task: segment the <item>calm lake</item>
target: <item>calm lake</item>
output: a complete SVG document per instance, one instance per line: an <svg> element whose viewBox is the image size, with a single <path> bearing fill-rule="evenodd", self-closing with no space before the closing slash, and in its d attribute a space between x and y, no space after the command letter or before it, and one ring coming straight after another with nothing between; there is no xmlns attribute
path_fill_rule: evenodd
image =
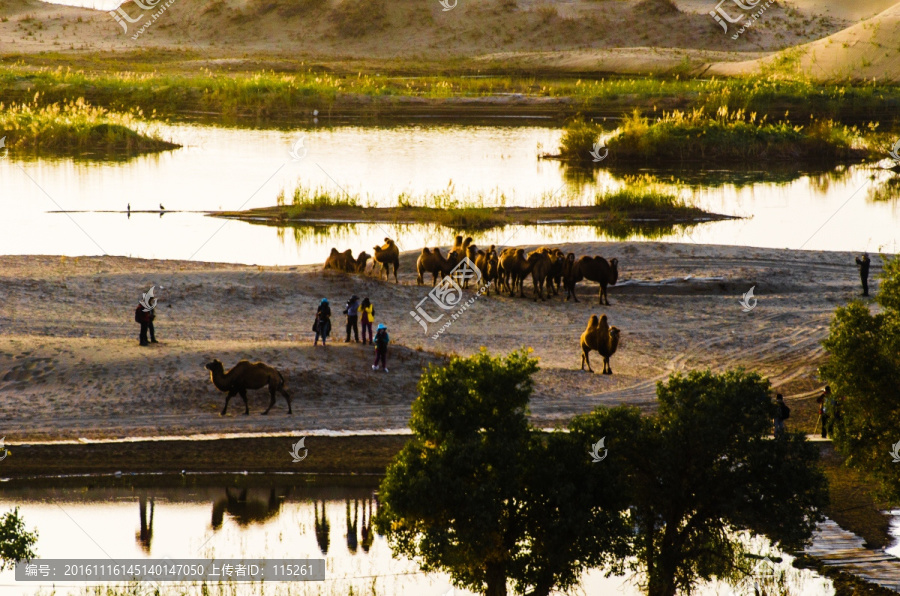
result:
<svg viewBox="0 0 900 596"><path fill-rule="evenodd" d="M354 594L370 594L374 585L377 594L396 596L444 596L452 586L445 574L422 574L413 561L393 559L385 539L369 529L369 512L377 509L373 488L303 484L303 480L252 481L253 489L234 488L234 478L215 485L197 482L189 476L178 488L131 488L126 478L73 488L39 488L11 480L0 487L0 513L18 505L28 527L40 531L36 549L41 558L221 558L236 557L281 558L326 558L327 581L292 583L293 595L346 596L352 586ZM792 595L833 596L831 582L809 571L792 569L788 557L776 567L786 572L786 583ZM599 572L587 573L577 594L639 596L639 591L629 577L604 578ZM15 584L12 571L0 573L2 594L33 594L41 588L35 584ZM702 586L697 593L708 596L732 593L729 585L715 583ZM87 583L56 585L57 594L76 592ZM764 542L754 540L754 547L765 548ZM238 593L251 593L248 583Z"/></svg>
<svg viewBox="0 0 900 596"><path fill-rule="evenodd" d="M366 205L396 205L398 195L405 192L415 197L454 189L456 196L489 205L584 204L599 190L621 186L626 175L651 174L663 180L682 179L681 191L705 209L747 219L701 224L664 233L658 240L767 247L896 252L900 226L899 200L874 201L873 196L892 174L866 165L815 173L752 165L739 170L726 170L713 163L694 163L691 170L595 171L581 176L555 161L537 159L540 153L556 151L560 129L528 125L478 125L408 124L392 126L339 126L290 131L239 129L192 125L157 126L162 135L186 146L182 149L120 161L57 159L26 159L0 151L4 232L0 237L0 254L122 255L135 257L281 265L323 262L331 247L369 249L390 235L404 251L451 242L452 231L433 225L358 224L290 230L207 217L202 211L233 210L274 205L280 189L292 190L297 184L359 195ZM476 235L477 244L537 244L610 239L598 227L548 226L512 226ZM304 138L302 158L295 161L289 153L299 137ZM138 213L133 211L158 211L161 203L168 213Z"/></svg>

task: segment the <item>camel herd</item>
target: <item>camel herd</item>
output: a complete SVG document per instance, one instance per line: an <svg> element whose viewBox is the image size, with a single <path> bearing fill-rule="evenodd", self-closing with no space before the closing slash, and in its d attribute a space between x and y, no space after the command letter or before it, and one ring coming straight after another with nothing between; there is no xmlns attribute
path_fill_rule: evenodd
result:
<svg viewBox="0 0 900 596"><path fill-rule="evenodd" d="M425 284L425 275L430 274L433 286L450 274L465 257L480 270L482 284L493 284L496 294L507 291L512 298L518 289L519 297L524 297L524 281L531 275L533 300L545 300L545 287L547 296L559 294L561 287L566 289L566 300L572 299L577 303L576 284L586 279L600 284L599 302L608 305L607 287L618 282L618 260L614 258L608 261L600 256L583 256L577 259L574 253L564 253L558 248L541 247L527 254L522 248L506 248L498 253L494 244L486 250L477 248L471 237L456 236L455 242L446 257L439 247L422 249L416 264L417 284ZM391 238L385 238L384 245L374 247L374 257L363 251L354 259L351 249L341 252L332 248L323 268L353 273L365 273L368 260L373 258L373 273L380 263L379 280L383 271L386 281L392 267L396 283L399 263L399 249Z"/></svg>

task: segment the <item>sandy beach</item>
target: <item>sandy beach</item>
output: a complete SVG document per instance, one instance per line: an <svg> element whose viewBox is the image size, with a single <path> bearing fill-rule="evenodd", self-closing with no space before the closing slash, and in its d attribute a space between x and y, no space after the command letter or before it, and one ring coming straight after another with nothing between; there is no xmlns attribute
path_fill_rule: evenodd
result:
<svg viewBox="0 0 900 596"><path fill-rule="evenodd" d="M543 303L530 300L530 280L526 282L526 299L492 295L479 298L436 341L408 314L430 289L415 285L415 251L402 253L399 284L307 266L281 268L104 257L3 256L0 265L0 417L8 444L32 441L123 438L207 434L348 431L396 431L405 429L421 371L453 354L469 355L484 347L497 354L528 346L541 361L531 410L534 424L549 428L600 404L629 403L653 409L656 383L674 372L707 367L717 370L740 366L763 373L790 399L803 398L820 386L814 374L825 355L820 345L835 307L854 298L860 291L852 254L682 244L626 243L560 245L564 251L619 258L619 284L609 289L610 306L598 306L596 284L579 284L580 303L565 302L561 295ZM282 397L268 416L260 416L268 401L266 390L250 391L250 416L244 416L239 398L232 400L227 416L219 416L225 398L212 384L203 365L215 357L232 367L240 358L265 361L285 374L295 413L289 417ZM390 331L389 374L371 371L372 350L355 343L345 344L340 310L350 295L369 296L376 308L376 322L386 322ZM605 313L622 331L622 343L612 361L614 376L580 371L579 336L592 313ZM133 313L139 299L153 285L160 286L156 323L159 344L140 348ZM310 327L320 298L328 296L335 311L333 345L313 347ZM739 299L753 286L758 304L744 313ZM880 270L880 258L873 259L873 278Z"/></svg>

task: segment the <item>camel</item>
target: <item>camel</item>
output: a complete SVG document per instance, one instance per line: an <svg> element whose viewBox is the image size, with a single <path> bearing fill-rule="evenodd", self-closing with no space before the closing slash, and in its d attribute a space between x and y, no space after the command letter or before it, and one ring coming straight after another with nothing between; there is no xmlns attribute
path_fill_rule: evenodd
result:
<svg viewBox="0 0 900 596"><path fill-rule="evenodd" d="M268 407L262 414L267 415L276 401L276 391L282 394L286 400L289 408L288 414L292 414L291 398L284 388L285 382L283 376L275 369L261 362L252 363L247 360L241 360L225 374L222 361L215 359L204 366L210 371L210 377L216 388L227 393L224 407L220 415L226 414L229 401L236 394L240 394L245 404L245 415L249 415L249 409L246 393L248 389L257 389L268 386L271 399Z"/></svg>
<svg viewBox="0 0 900 596"><path fill-rule="evenodd" d="M475 244L464 244L465 248L465 253L456 253L459 254L464 254L465 258L468 258L471 263L475 265L479 250ZM466 277L463 282L463 287L468 289L470 278ZM467 242L471 240L471 238L467 238L466 241ZM458 260L462 260L461 258Z"/></svg>
<svg viewBox="0 0 900 596"><path fill-rule="evenodd" d="M545 252L539 250L533 252L528 256L527 261L529 263L528 267L532 276L534 301L536 302L539 296L542 302L545 300L543 291L545 282L552 266L551 257Z"/></svg>
<svg viewBox="0 0 900 596"><path fill-rule="evenodd" d="M477 268L481 271L482 277L481 281L484 286L497 280L499 261L494 245L491 245L488 251L479 250L474 261ZM500 294L499 286L495 282L494 286L496 293Z"/></svg>
<svg viewBox="0 0 900 596"><path fill-rule="evenodd" d="M391 238L385 238L385 244L380 247L378 246L374 247L374 256L373 271L377 263L381 263L381 269L378 274L378 279L381 280L381 272L383 271L385 275L385 281L389 280L390 267L393 265L393 271L395 279L395 283L399 283L397 275L399 264L399 249Z"/></svg>
<svg viewBox="0 0 900 596"><path fill-rule="evenodd" d="M372 257L364 251L360 253L357 259L353 259L352 250L349 249L343 252L339 252L333 247L329 256L326 260L323 269L331 269L339 271L355 273L365 272L366 266L368 259Z"/></svg>
<svg viewBox="0 0 900 596"><path fill-rule="evenodd" d="M421 286L424 282L424 273L432 273L433 277L432 287L436 284L439 276L442 280L444 276L448 275L458 262L457 253L452 250L445 259L438 247L431 250L425 247L418 258L416 266L417 270L417 284Z"/></svg>
<svg viewBox="0 0 900 596"><path fill-rule="evenodd" d="M619 329L608 325L607 314L600 317L592 315L585 330L581 336L582 361L581 371L587 363L588 372L593 372L589 359L589 352L595 349L603 358L604 366L602 374L613 374L609 361L612 355L616 352L620 335Z"/></svg>
<svg viewBox="0 0 900 596"><path fill-rule="evenodd" d="M566 282L567 300L571 297L578 302L575 292L575 284L584 279L600 283L599 304L609 305L607 294L607 285L616 285L618 277L617 261L615 257L609 261L599 256L594 257L584 256L572 265Z"/></svg>
<svg viewBox="0 0 900 596"><path fill-rule="evenodd" d="M520 297L524 297L522 280L530 273L530 265L524 254L524 249L520 249L507 248L501 254L499 258L499 277L500 281L510 293L511 298L515 295L515 289L518 288L520 293Z"/></svg>
<svg viewBox="0 0 900 596"><path fill-rule="evenodd" d="M551 266L547 275L548 296L551 290L554 295L558 295L561 284L566 256L560 249L556 248L541 247L535 250L547 254L551 262Z"/></svg>
<svg viewBox="0 0 900 596"><path fill-rule="evenodd" d="M454 241L454 246L450 249L460 255L466 254L467 249L469 245L473 243L473 238L467 237L463 241L463 236L457 235Z"/></svg>

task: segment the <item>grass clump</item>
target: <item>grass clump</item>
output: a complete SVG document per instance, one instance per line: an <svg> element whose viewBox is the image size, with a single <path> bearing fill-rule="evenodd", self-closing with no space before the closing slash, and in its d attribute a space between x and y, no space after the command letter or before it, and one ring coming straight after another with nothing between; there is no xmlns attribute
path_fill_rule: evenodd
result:
<svg viewBox="0 0 900 596"><path fill-rule="evenodd" d="M82 97L76 100L40 106L37 95L32 103L14 104L7 107L0 103L0 129L6 137L5 146L15 151L43 154L68 155L102 154L119 157L168 150L181 146L164 140L155 132L147 131L139 121L142 115L139 111L129 114L110 112L103 108L90 106Z"/></svg>
<svg viewBox="0 0 900 596"><path fill-rule="evenodd" d="M496 213L494 209L483 207L458 207L435 211L436 222L456 231L480 231L498 227L505 227L510 221L501 213Z"/></svg>
<svg viewBox="0 0 900 596"><path fill-rule="evenodd" d="M321 187L312 188L299 184L293 191L290 197L290 204L287 210L288 216L305 212L329 209L352 208L359 208L362 204L357 196L348 194L336 195ZM286 192L282 189L276 197L277 205L283 208L286 204Z"/></svg>
<svg viewBox="0 0 900 596"><path fill-rule="evenodd" d="M747 114L744 110L729 111L728 107L722 107L711 117L700 107L689 112L673 111L652 122L635 110L630 116L625 118L617 132L607 142L610 161L631 161L659 163L678 161L756 162L779 161L814 163L835 163L860 161L872 156L870 150L863 145L860 131L855 127L848 127L829 120L811 120L806 126L787 122L768 122L766 115L758 119L755 112ZM873 129L878 125L869 125Z"/></svg>
<svg viewBox="0 0 900 596"><path fill-rule="evenodd" d="M593 204L600 209L616 213L629 214L651 213L673 215L689 212L696 212L697 208L687 203L679 196L648 176L639 177L625 177L625 187L596 194Z"/></svg>
<svg viewBox="0 0 900 596"><path fill-rule="evenodd" d="M591 152L594 151L594 147L603 131L600 126L580 119L576 119L568 124L565 128L560 142L559 155L564 160L588 166L595 159ZM601 150L596 154L603 155L605 150Z"/></svg>

